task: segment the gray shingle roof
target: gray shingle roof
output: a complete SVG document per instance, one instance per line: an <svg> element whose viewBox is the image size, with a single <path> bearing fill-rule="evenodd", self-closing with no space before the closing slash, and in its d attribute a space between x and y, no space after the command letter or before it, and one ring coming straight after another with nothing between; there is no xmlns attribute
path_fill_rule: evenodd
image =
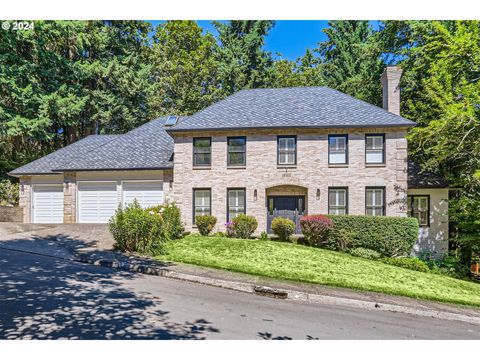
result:
<svg viewBox="0 0 480 360"><path fill-rule="evenodd" d="M443 177L438 174L428 171L422 171L420 166L416 163L410 160L408 162L408 188L414 189L429 188L445 188L450 187L448 183Z"/></svg>
<svg viewBox="0 0 480 360"><path fill-rule="evenodd" d="M91 135L80 140L72 144L62 148L43 157L18 168L8 173L13 176L35 174L48 174L53 173L53 169L89 153L91 151L98 148L100 146L104 145L120 136L121 135Z"/></svg>
<svg viewBox="0 0 480 360"><path fill-rule="evenodd" d="M302 128L359 127L415 126L415 123L400 116L390 113L383 109L327 87L297 87L294 88L260 89L244 90L240 91L194 114L168 131L173 132L185 130L254 128L280 128L291 127Z"/></svg>
<svg viewBox="0 0 480 360"><path fill-rule="evenodd" d="M106 170L155 169L172 168L173 140L165 131L164 123L168 117L163 117L151 121L123 135L85 155L74 159L68 163L63 163L53 169L59 171L78 170Z"/></svg>

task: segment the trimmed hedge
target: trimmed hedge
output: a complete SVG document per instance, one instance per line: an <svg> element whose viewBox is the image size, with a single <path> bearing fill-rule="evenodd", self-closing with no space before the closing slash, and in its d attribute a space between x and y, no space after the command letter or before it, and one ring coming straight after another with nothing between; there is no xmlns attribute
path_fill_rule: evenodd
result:
<svg viewBox="0 0 480 360"><path fill-rule="evenodd" d="M362 247L374 250L387 257L392 257L405 256L409 255L418 237L418 221L414 218L404 217L371 216L359 215L326 215L333 221L333 226L330 230L325 246L332 249L339 250Z"/></svg>
<svg viewBox="0 0 480 360"><path fill-rule="evenodd" d="M233 219L232 222L233 231L236 237L246 239L250 238L257 228L258 227L258 223L255 217L243 214L240 214Z"/></svg>

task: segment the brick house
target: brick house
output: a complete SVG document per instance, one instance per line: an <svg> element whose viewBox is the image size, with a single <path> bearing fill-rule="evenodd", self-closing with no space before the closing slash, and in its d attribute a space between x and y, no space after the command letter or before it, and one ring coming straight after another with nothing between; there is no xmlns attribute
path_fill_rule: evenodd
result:
<svg viewBox="0 0 480 360"><path fill-rule="evenodd" d="M384 110L327 87L311 87L243 90L188 117L171 117L154 120L123 135L107 136L91 136L13 171L10 175L20 177L20 204L24 210L24 222L106 223L120 202L124 204L136 198L145 206L174 200L180 207L187 231L195 231L195 215L210 214L217 216L217 231L223 231L227 222L241 212L257 217L259 225L257 232L270 231L270 222L276 216L288 217L297 222L303 214L365 214L375 216L416 216L422 227L414 251L427 250L442 253L448 249L447 184L433 174L422 173L418 167L407 161L407 130L416 124L400 116L400 96L399 85L401 70L396 67L388 67L382 76Z"/></svg>

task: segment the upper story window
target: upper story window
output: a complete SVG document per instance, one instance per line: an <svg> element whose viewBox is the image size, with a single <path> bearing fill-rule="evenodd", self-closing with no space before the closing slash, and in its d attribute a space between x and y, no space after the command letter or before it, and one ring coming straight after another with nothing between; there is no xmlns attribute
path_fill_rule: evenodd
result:
<svg viewBox="0 0 480 360"><path fill-rule="evenodd" d="M296 136L278 136L277 141L277 165L296 165L296 146L297 140Z"/></svg>
<svg viewBox="0 0 480 360"><path fill-rule="evenodd" d="M227 148L228 146L227 155L227 166L246 166L246 137L227 137Z"/></svg>
<svg viewBox="0 0 480 360"><path fill-rule="evenodd" d="M430 211L430 199L428 195L413 195L408 197L407 203L408 207L408 215L417 219L420 227L426 227L430 226L430 221L429 217Z"/></svg>
<svg viewBox="0 0 480 360"><path fill-rule="evenodd" d="M384 216L386 212L385 205L385 187L366 187L366 215L377 216Z"/></svg>
<svg viewBox="0 0 480 360"><path fill-rule="evenodd" d="M211 166L211 138L193 138L193 166Z"/></svg>
<svg viewBox="0 0 480 360"><path fill-rule="evenodd" d="M365 160L367 164L385 164L385 134L366 134L365 138L366 148L365 146L366 155Z"/></svg>
<svg viewBox="0 0 480 360"><path fill-rule="evenodd" d="M329 163L330 164L348 164L348 135L329 135L328 138Z"/></svg>
<svg viewBox="0 0 480 360"><path fill-rule="evenodd" d="M348 214L348 188L329 188L329 202L328 206L329 214L339 215L343 215Z"/></svg>

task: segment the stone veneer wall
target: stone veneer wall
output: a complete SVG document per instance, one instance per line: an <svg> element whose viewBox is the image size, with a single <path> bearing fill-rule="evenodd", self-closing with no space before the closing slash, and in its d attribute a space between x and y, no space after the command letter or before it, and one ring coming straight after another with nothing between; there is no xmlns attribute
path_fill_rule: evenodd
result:
<svg viewBox="0 0 480 360"><path fill-rule="evenodd" d="M23 223L31 223L31 176L22 176L19 180L20 189L19 192L19 205L22 209L23 214L22 219L23 217Z"/></svg>
<svg viewBox="0 0 480 360"><path fill-rule="evenodd" d="M387 216L407 216L404 204L407 186L407 152L406 129L378 128L365 129L311 130L295 129L243 131L186 133L175 135L174 156L174 199L179 204L187 230L192 230L192 188L212 188L212 214L217 217L217 230L223 230L226 219L226 194L227 188L239 187L246 188L246 213L256 217L259 223L257 233L266 230L266 201L267 189L274 187L291 185L303 187L307 190L307 208L309 214L325 214L328 210L328 187L345 186L349 187L349 214L365 214L365 186L386 186ZM365 133L386 133L386 166L365 166ZM328 134L349 133L349 166L328 166ZM293 167L277 167L277 135L297 135L297 165ZM227 136L247 136L247 165L242 168L227 168ZM192 157L193 137L212 136L212 166L208 169L197 169L193 167ZM316 198L317 189L320 189L320 199ZM254 189L257 189L257 200L254 199Z"/></svg>
<svg viewBox="0 0 480 360"><path fill-rule="evenodd" d="M22 222L23 220L23 208L18 206L0 206L0 222Z"/></svg>
<svg viewBox="0 0 480 360"><path fill-rule="evenodd" d="M64 223L76 223L76 172L65 172L63 180L64 204Z"/></svg>

